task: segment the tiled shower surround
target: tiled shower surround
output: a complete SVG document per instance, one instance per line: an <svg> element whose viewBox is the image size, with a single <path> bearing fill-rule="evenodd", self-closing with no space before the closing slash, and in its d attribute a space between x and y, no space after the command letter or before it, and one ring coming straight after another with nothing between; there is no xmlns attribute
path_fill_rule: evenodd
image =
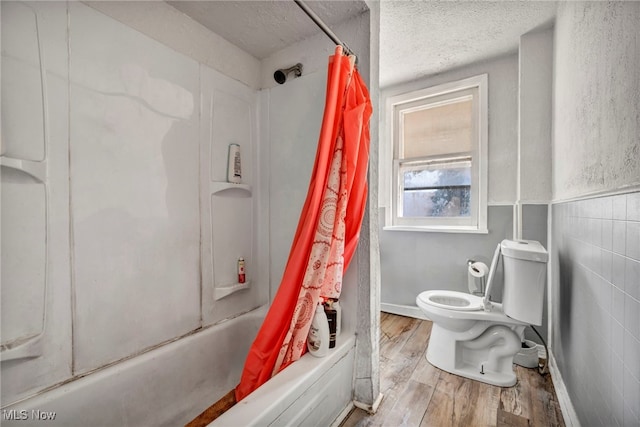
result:
<svg viewBox="0 0 640 427"><path fill-rule="evenodd" d="M552 339L554 355L578 417L583 425L624 426L640 426L640 192L552 204L552 259L553 263L552 294Z"/></svg>

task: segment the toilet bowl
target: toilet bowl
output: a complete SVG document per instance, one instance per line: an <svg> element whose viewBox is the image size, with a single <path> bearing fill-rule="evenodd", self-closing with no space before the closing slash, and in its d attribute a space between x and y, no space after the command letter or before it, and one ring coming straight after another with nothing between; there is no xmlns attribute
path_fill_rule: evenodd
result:
<svg viewBox="0 0 640 427"><path fill-rule="evenodd" d="M513 358L520 351L525 327L531 324L541 324L547 253L539 242L503 240L497 247L490 267L485 296L478 296L456 291L436 290L421 292L416 299L416 304L433 323L426 358L432 365L451 373L497 386L513 386L517 382L513 367ZM489 297L498 263L501 258L504 265L503 303L491 302Z"/></svg>

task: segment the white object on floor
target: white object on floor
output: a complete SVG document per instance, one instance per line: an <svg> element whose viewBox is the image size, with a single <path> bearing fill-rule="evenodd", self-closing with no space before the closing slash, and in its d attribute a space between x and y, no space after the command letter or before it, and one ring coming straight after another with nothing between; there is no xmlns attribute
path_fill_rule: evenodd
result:
<svg viewBox="0 0 640 427"><path fill-rule="evenodd" d="M528 368L535 368L539 366L538 349L536 343L532 341L528 340L524 340L521 348L518 353L514 356L513 363Z"/></svg>

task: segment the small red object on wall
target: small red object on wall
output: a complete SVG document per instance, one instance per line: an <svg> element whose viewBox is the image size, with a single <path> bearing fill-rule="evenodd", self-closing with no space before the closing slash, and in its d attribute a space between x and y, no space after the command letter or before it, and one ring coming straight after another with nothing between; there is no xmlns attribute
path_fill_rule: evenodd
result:
<svg viewBox="0 0 640 427"><path fill-rule="evenodd" d="M245 283L245 262L243 258L241 256L238 261L238 283Z"/></svg>

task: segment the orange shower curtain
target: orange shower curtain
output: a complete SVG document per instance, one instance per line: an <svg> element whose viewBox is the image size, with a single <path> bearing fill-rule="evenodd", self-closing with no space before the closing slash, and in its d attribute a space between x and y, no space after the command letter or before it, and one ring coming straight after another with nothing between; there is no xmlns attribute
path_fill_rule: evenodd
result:
<svg viewBox="0 0 640 427"><path fill-rule="evenodd" d="M282 280L272 305L247 356L240 383L235 389L236 401L242 399L291 363L299 359L306 350L306 340L312 318L321 296L335 298L340 296L343 273L347 268L356 249L367 197L367 175L369 144L369 120L372 110L367 89L354 65L354 57L342 56L342 46L337 46L334 56L330 56L325 108L314 167L306 200L303 207Z"/></svg>

